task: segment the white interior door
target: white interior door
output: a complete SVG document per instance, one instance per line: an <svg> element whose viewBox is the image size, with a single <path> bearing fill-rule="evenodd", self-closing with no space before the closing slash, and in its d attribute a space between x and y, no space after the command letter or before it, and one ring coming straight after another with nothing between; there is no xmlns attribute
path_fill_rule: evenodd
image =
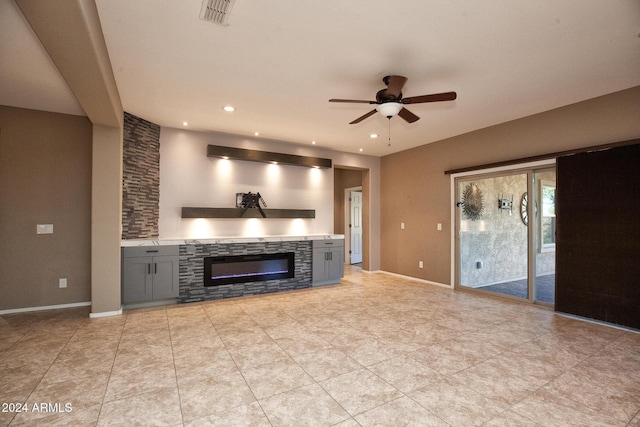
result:
<svg viewBox="0 0 640 427"><path fill-rule="evenodd" d="M362 263L362 191L350 191L350 221L349 225L350 231L350 246L351 256L350 260L351 264Z"/></svg>

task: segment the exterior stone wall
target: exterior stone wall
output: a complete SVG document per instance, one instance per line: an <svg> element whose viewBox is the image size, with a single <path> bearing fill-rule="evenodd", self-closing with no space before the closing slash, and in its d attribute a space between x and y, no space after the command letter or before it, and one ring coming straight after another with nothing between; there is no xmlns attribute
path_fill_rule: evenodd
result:
<svg viewBox="0 0 640 427"><path fill-rule="evenodd" d="M158 237L160 166L160 126L125 112L124 121L123 150L123 192L122 215L122 239L134 239Z"/></svg>
<svg viewBox="0 0 640 427"><path fill-rule="evenodd" d="M478 185L484 196L484 212L478 220L472 221L462 212L460 240L460 278L462 285L470 287L478 287L527 278L528 270L528 230L520 215L520 203L523 193L527 191L527 177L524 172L501 176L464 180L463 187L472 181ZM536 236L536 276L555 274L555 249L544 252L540 250L539 240ZM513 198L512 213L498 208L498 197ZM543 173L536 173L537 182L544 180L555 182L555 170ZM536 197L529 195L529 203L533 203ZM477 261L482 262L482 269L477 268ZM538 213L532 221L539 221Z"/></svg>
<svg viewBox="0 0 640 427"><path fill-rule="evenodd" d="M479 187L484 197L484 211L481 217L474 221L461 212L460 237L460 279L463 286L476 287L524 278L527 276L527 259L528 253L527 238L527 227L520 218L519 207L521 195L527 191L527 174L513 174L509 175L476 179L463 182L464 187L471 181ZM511 213L498 209L498 200L501 196L509 199L513 198L513 209ZM484 265L479 270L476 266L477 261Z"/></svg>
<svg viewBox="0 0 640 427"><path fill-rule="evenodd" d="M228 244L204 244L180 245L179 252L180 259L179 264L179 292L178 303L185 303L261 294L307 288L311 286L312 278L312 241L286 241L284 242L236 243ZM236 255L277 253L294 252L295 272L294 278L205 287L203 283L204 258L227 255Z"/></svg>

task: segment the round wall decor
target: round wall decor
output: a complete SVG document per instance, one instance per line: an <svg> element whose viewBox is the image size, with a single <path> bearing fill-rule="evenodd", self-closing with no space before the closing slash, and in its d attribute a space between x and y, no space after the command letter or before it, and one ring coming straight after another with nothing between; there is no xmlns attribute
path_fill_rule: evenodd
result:
<svg viewBox="0 0 640 427"><path fill-rule="evenodd" d="M473 183L470 183L464 188L462 196L462 205L463 213L470 219L475 221L480 218L484 210L483 200L483 196L481 191L477 185Z"/></svg>
<svg viewBox="0 0 640 427"><path fill-rule="evenodd" d="M528 225L528 196L527 192L524 192L521 198L520 205L520 214L522 222L526 225Z"/></svg>

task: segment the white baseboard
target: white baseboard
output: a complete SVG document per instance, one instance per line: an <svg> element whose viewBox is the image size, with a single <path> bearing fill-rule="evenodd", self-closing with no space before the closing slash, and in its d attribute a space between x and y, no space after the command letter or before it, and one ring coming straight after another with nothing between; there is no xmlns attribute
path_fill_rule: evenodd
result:
<svg viewBox="0 0 640 427"><path fill-rule="evenodd" d="M123 311L122 306L119 310L113 311L94 313L90 313L89 316L91 318L98 318L105 317L122 315Z"/></svg>
<svg viewBox="0 0 640 427"><path fill-rule="evenodd" d="M399 274L385 271L378 270L374 272L376 273L380 273L389 275L401 278L408 280L415 281L426 284L433 285L450 289L453 289L453 287L449 285L437 282L427 280L413 277Z"/></svg>
<svg viewBox="0 0 640 427"><path fill-rule="evenodd" d="M37 311L52 310L80 307L89 306L91 305L91 302L80 302L78 303L74 303L54 305L33 307L30 307L14 309L0 310L0 315L20 313Z"/></svg>

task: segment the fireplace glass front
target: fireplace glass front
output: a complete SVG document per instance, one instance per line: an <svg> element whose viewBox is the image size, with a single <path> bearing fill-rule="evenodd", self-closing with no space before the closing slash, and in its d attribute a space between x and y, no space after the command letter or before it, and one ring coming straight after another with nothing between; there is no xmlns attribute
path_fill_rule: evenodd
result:
<svg viewBox="0 0 640 427"><path fill-rule="evenodd" d="M294 277L295 269L294 252L288 252L284 253L272 253L268 254L236 255L209 257L204 257L204 286L215 286L229 284L273 280L290 278Z"/></svg>

